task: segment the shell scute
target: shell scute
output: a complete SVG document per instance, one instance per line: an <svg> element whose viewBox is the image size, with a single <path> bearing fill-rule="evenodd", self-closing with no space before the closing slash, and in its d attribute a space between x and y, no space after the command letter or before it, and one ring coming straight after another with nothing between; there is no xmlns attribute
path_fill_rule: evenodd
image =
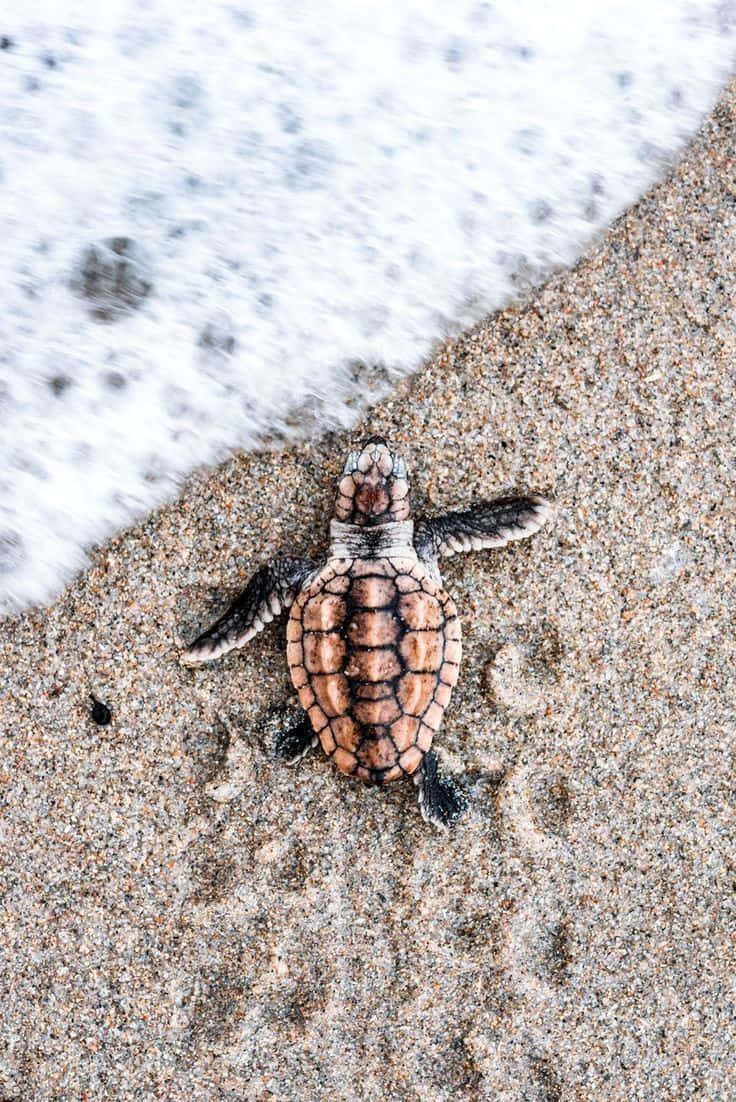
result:
<svg viewBox="0 0 736 1102"><path fill-rule="evenodd" d="M354 687L354 695L356 700L381 700L394 695L393 685L391 681L376 682L359 682Z"/></svg>
<svg viewBox="0 0 736 1102"><path fill-rule="evenodd" d="M355 703L352 710L354 716L357 721L365 726L376 725L387 725L401 716L401 708L393 695L377 700L360 700Z"/></svg>
<svg viewBox="0 0 736 1102"><path fill-rule="evenodd" d="M439 704L435 698L429 705L425 711L422 720L436 732L439 728L442 717L445 708Z"/></svg>
<svg viewBox="0 0 736 1102"><path fill-rule="evenodd" d="M380 647L389 646L395 643L398 637L401 625L395 613L389 610L358 611L352 617L347 629L347 636L351 643L363 647Z"/></svg>
<svg viewBox="0 0 736 1102"><path fill-rule="evenodd" d="M328 756L332 754L337 745L333 734L329 724L320 732L320 742L323 750Z"/></svg>
<svg viewBox="0 0 736 1102"><path fill-rule="evenodd" d="M439 631L411 631L404 634L400 646L401 654L410 671L436 670L442 661L443 655L443 637Z"/></svg>
<svg viewBox="0 0 736 1102"><path fill-rule="evenodd" d="M397 764L398 756L396 748L390 737L385 735L373 740L364 740L358 750L358 758L359 764L366 768L370 768L377 771L390 770Z"/></svg>
<svg viewBox="0 0 736 1102"><path fill-rule="evenodd" d="M331 578L325 585L324 590L331 594L344 594L350 589L350 578L344 574Z"/></svg>
<svg viewBox="0 0 736 1102"><path fill-rule="evenodd" d="M439 601L433 596L420 591L403 595L399 601L399 611L403 620L413 629L437 629L442 627L445 619L442 607Z"/></svg>
<svg viewBox="0 0 736 1102"><path fill-rule="evenodd" d="M303 687L299 691L299 697L300 703L303 709L308 712L311 707L316 703L316 698L311 684L308 680Z"/></svg>
<svg viewBox="0 0 736 1102"><path fill-rule="evenodd" d="M344 715L337 718L332 722L331 727L336 740L339 746L352 750L358 744L359 731L358 727L354 719L348 715Z"/></svg>
<svg viewBox="0 0 736 1102"><path fill-rule="evenodd" d="M374 649L357 649L353 650L345 667L345 674L350 680L375 682L391 680L401 674L402 668L394 648L382 649Z"/></svg>
<svg viewBox="0 0 736 1102"><path fill-rule="evenodd" d="M350 688L346 677L342 674L313 676L311 683L317 701L328 717L333 718L343 715L350 708Z"/></svg>
<svg viewBox="0 0 736 1102"><path fill-rule="evenodd" d="M441 682L437 684L434 693L434 699L444 710L449 702L451 695L451 687L447 683Z"/></svg>
<svg viewBox="0 0 736 1102"><path fill-rule="evenodd" d="M332 756L335 763L340 770L346 774L350 774L354 772L357 766L357 758L349 751L338 745L338 747L333 751Z"/></svg>
<svg viewBox="0 0 736 1102"><path fill-rule="evenodd" d="M404 751L399 758L399 762L402 768L405 772L410 774L415 771L421 761L423 755L421 750L416 746L411 746L408 750Z"/></svg>
<svg viewBox="0 0 736 1102"><path fill-rule="evenodd" d="M302 664L291 666L290 670L293 684L299 694L304 687L308 685L308 675L306 670Z"/></svg>
<svg viewBox="0 0 736 1102"><path fill-rule="evenodd" d="M391 725L391 735L398 749L402 751L415 743L419 728L419 719L413 716L402 714L402 716Z"/></svg>
<svg viewBox="0 0 736 1102"><path fill-rule="evenodd" d="M408 672L400 680L398 688L398 699L405 713L415 716L421 715L431 699L437 684L437 677L433 674L419 674Z"/></svg>
<svg viewBox="0 0 736 1102"><path fill-rule="evenodd" d="M446 638L450 641L461 642L461 630L459 618L455 615L447 619L445 627Z"/></svg>
<svg viewBox="0 0 736 1102"><path fill-rule="evenodd" d="M320 733L327 725L327 718L322 710L316 705L314 705L307 710L307 714L308 714L313 727L316 733Z"/></svg>
<svg viewBox="0 0 736 1102"><path fill-rule="evenodd" d="M446 685L451 689L456 685L459 669L458 664L449 662L446 660L440 669L439 674L440 682Z"/></svg>
<svg viewBox="0 0 736 1102"><path fill-rule="evenodd" d="M342 623L345 613L345 599L337 594L323 593L313 598L305 605L302 620L303 630L327 631Z"/></svg>
<svg viewBox="0 0 736 1102"><path fill-rule="evenodd" d="M427 751L431 745L435 732L432 728L425 724L421 724L416 744L423 752Z"/></svg>
<svg viewBox="0 0 736 1102"><path fill-rule="evenodd" d="M345 641L338 631L318 635L306 632L302 643L304 655L304 663L308 672L314 674L336 673L341 669L345 657L346 647Z"/></svg>
<svg viewBox="0 0 736 1102"><path fill-rule="evenodd" d="M350 593L352 601L356 607L366 609L384 607L390 607L395 595L395 586L392 579L374 574L356 579L350 589Z"/></svg>

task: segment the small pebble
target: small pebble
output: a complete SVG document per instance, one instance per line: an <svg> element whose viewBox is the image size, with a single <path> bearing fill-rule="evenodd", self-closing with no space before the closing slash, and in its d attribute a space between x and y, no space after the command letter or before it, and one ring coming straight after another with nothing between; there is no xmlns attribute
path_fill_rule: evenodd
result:
<svg viewBox="0 0 736 1102"><path fill-rule="evenodd" d="M107 705L100 701L93 694L89 694L93 704L90 715L94 722L102 726L110 724L112 717L111 712Z"/></svg>

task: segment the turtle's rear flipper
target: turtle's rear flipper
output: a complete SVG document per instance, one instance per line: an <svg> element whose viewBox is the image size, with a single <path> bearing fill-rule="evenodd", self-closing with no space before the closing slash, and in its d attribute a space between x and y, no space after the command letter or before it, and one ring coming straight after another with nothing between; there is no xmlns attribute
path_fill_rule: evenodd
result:
<svg viewBox="0 0 736 1102"><path fill-rule="evenodd" d="M283 557L263 566L252 576L246 588L215 623L194 641L180 657L180 664L186 666L196 666L213 660L244 645L281 611L291 606L304 581L315 568L315 564L312 560Z"/></svg>
<svg viewBox="0 0 736 1102"><path fill-rule="evenodd" d="M274 753L288 764L296 764L318 740L318 736L314 732L309 718L305 715L299 723L290 729L279 734L274 742Z"/></svg>
<svg viewBox="0 0 736 1102"><path fill-rule="evenodd" d="M439 772L437 758L433 751L429 750L425 754L421 765L412 777L419 790L419 804L423 819L442 829L446 828L456 821L467 807L467 801L461 788L452 780Z"/></svg>

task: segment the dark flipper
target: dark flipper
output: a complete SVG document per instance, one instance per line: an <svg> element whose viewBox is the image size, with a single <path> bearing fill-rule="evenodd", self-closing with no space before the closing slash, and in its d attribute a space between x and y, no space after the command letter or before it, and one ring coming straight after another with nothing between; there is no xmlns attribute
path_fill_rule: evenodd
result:
<svg viewBox="0 0 736 1102"><path fill-rule="evenodd" d="M304 715L301 721L290 729L280 733L277 737L274 744L274 753L288 764L296 764L318 740L318 736L314 731L308 716Z"/></svg>
<svg viewBox="0 0 736 1102"><path fill-rule="evenodd" d="M550 503L539 495L526 497L498 499L494 501L478 503L467 510L450 512L438 517L423 519L416 523L414 541L418 556L424 562L432 562L441 556L449 556L455 553L504 546L507 542L528 537L537 531L547 520L551 511Z"/></svg>
<svg viewBox="0 0 736 1102"><path fill-rule="evenodd" d="M239 595L226 612L208 630L198 637L180 657L180 664L187 666L196 666L217 658L245 644L279 613L290 606L301 588L305 580L317 566L312 560L283 557L261 567L252 577L243 593Z"/></svg>
<svg viewBox="0 0 736 1102"><path fill-rule="evenodd" d="M453 780L439 772L437 758L432 750L428 750L425 754L421 765L412 778L419 789L419 804L423 819L442 829L446 828L456 821L467 807L467 801L463 791Z"/></svg>

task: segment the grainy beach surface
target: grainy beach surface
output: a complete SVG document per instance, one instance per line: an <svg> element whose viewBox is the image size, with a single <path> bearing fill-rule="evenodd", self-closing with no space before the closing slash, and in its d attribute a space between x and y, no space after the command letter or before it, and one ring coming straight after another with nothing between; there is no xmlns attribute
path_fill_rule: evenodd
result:
<svg viewBox="0 0 736 1102"><path fill-rule="evenodd" d="M439 347L431 362L355 429L285 450L238 456L189 480L178 500L94 553L92 567L52 606L3 623L0 657L2 708L0 1096L10 1102L101 1100L521 1100L725 1100L733 1095L736 953L734 580L736 285L736 88L731 88L671 176L621 219L577 267L474 330ZM215 665L189 672L177 664L178 653L276 549L319 555L340 463L357 439L382 432L410 463L417 514L515 490L538 489L556 502L554 521L528 542L446 561L444 579L462 614L465 664L437 746L447 769L464 777L471 809L451 834L441 836L422 823L411 784L365 790L314 753L293 770L273 760L269 745L293 708L278 625ZM90 691L110 706L113 722L99 727L88 717Z"/></svg>

